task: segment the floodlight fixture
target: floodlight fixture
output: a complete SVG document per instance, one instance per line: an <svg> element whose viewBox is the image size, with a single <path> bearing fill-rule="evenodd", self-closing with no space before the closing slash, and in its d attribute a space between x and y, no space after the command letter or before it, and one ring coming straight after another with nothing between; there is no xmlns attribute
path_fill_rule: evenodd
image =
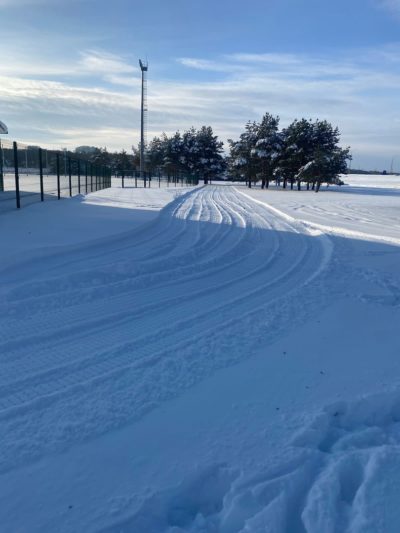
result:
<svg viewBox="0 0 400 533"><path fill-rule="evenodd" d="M148 71L148 63L147 61L145 62L140 59L139 60L139 64L142 72Z"/></svg>

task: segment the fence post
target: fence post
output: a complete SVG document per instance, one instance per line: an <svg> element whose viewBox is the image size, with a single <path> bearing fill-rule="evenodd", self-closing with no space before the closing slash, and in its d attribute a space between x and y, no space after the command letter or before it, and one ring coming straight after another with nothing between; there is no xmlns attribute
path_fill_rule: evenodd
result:
<svg viewBox="0 0 400 533"><path fill-rule="evenodd" d="M43 165L42 148L39 148L39 164L40 184L40 190L41 200L43 203L44 199L44 195L43 178Z"/></svg>
<svg viewBox="0 0 400 533"><path fill-rule="evenodd" d="M78 194L82 193L81 192L81 176L80 165L80 161L79 158L77 162L78 166Z"/></svg>
<svg viewBox="0 0 400 533"><path fill-rule="evenodd" d="M91 192L93 192L93 165L94 164L90 163L90 178L91 188Z"/></svg>
<svg viewBox="0 0 400 533"><path fill-rule="evenodd" d="M89 162L85 161L85 194L89 193L88 192L88 163Z"/></svg>
<svg viewBox="0 0 400 533"><path fill-rule="evenodd" d="M14 161L15 179L16 200L16 207L20 209L20 199L19 180L19 176L18 155L18 151L17 142L14 141L13 144Z"/></svg>
<svg viewBox="0 0 400 533"><path fill-rule="evenodd" d="M68 157L68 168L69 186L69 195L71 198L72 194L72 181L71 164L71 159L72 158Z"/></svg>
<svg viewBox="0 0 400 533"><path fill-rule="evenodd" d="M124 188L125 184L124 182L125 174L124 170L122 170L122 177L121 175L122 179L122 188Z"/></svg>
<svg viewBox="0 0 400 533"><path fill-rule="evenodd" d="M57 194L59 200L61 196L60 185L60 155L57 151L56 158L56 164L57 182Z"/></svg>
<svg viewBox="0 0 400 533"><path fill-rule="evenodd" d="M4 183L3 166L3 151L1 141L0 139L0 191L4 191Z"/></svg>

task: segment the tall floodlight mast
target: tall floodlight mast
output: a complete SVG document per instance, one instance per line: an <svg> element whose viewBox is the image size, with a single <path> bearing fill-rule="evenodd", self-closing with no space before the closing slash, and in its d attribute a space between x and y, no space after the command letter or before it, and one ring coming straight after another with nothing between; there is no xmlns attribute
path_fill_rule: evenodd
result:
<svg viewBox="0 0 400 533"><path fill-rule="evenodd" d="M147 116L147 79L148 63L141 60L139 60L139 64L141 69L142 75L141 98L141 129L140 152L140 175L144 183L144 187L146 187L145 166L145 158L146 138Z"/></svg>

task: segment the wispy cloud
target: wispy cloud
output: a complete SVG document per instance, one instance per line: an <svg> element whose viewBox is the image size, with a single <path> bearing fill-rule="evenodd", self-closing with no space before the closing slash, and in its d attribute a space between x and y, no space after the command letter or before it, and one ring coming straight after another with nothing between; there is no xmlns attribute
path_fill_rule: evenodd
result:
<svg viewBox="0 0 400 533"><path fill-rule="evenodd" d="M35 58L35 62L25 53L17 48L11 53L4 55L0 64L0 75L5 76L29 78L46 78L54 80L67 77L71 78L86 77L100 79L114 83L124 85L135 85L135 77L134 75L137 70L132 64L123 57L100 50L91 49L83 51L75 58L65 59L61 62L47 57Z"/></svg>
<svg viewBox="0 0 400 533"><path fill-rule="evenodd" d="M378 1L378 5L393 12L398 15L400 15L400 0L376 0Z"/></svg>
<svg viewBox="0 0 400 533"><path fill-rule="evenodd" d="M94 50L81 52L81 59L78 65L79 71L89 74L93 73L108 74L124 74L131 73L137 70L132 65L125 61L119 56L102 51Z"/></svg>

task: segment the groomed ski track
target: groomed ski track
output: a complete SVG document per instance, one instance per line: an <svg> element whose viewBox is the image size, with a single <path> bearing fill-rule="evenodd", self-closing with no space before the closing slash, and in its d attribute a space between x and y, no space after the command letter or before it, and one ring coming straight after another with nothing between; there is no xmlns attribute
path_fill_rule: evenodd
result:
<svg viewBox="0 0 400 533"><path fill-rule="evenodd" d="M164 208L153 222L117 237L98 240L89 245L64 247L57 253L41 253L36 261L34 253L2 269L9 283L1 288L1 324L0 429L2 436L0 471L5 472L52 452L59 451L140 418L147 412L221 368L250 356L255 347L271 341L298 320L304 320L323 293L322 284L315 288L320 296L307 297L330 258L331 246L329 238L296 222L288 220L229 186L208 186L189 191Z"/></svg>

